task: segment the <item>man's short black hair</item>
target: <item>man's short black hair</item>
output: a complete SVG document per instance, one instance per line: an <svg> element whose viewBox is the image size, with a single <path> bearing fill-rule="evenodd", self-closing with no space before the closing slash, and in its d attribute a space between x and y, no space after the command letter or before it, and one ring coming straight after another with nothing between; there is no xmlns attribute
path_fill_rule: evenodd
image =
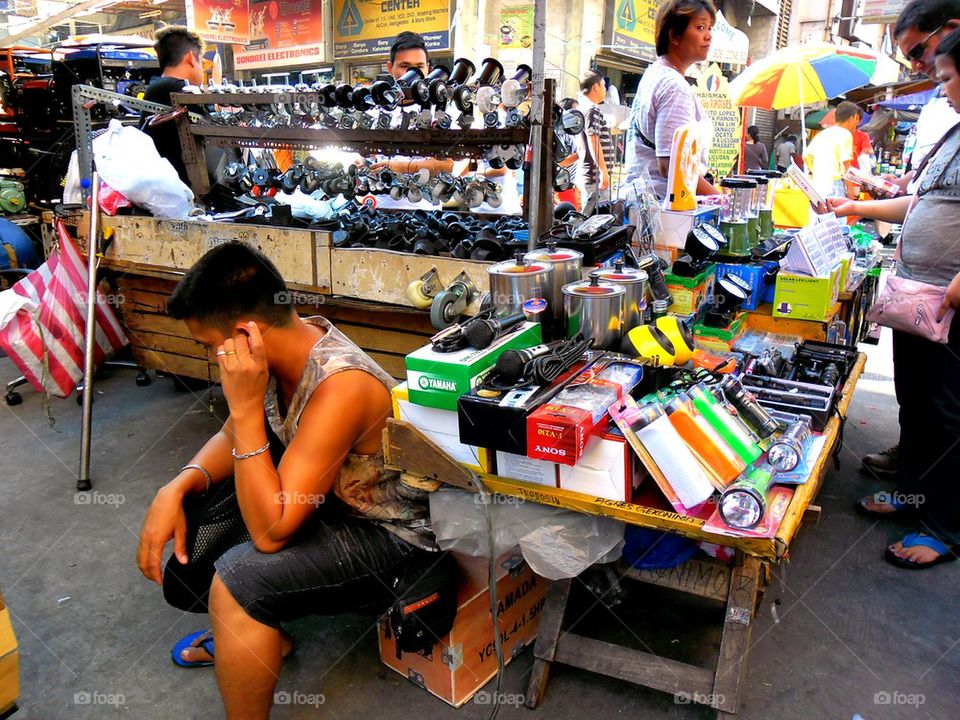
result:
<svg viewBox="0 0 960 720"><path fill-rule="evenodd" d="M836 107L835 115L836 123L839 124L857 116L862 116L862 112L857 105L849 101L843 101Z"/></svg>
<svg viewBox="0 0 960 720"><path fill-rule="evenodd" d="M394 63L398 52L413 49L420 49L424 51L428 63L429 65L429 54L427 50L423 36L417 33L409 31L404 31L397 35L390 49L390 63Z"/></svg>
<svg viewBox="0 0 960 720"><path fill-rule="evenodd" d="M601 75L594 71L587 71L582 77L580 84L580 91L585 94L589 93L592 87L598 83L603 84L604 80Z"/></svg>
<svg viewBox="0 0 960 720"><path fill-rule="evenodd" d="M893 32L894 39L898 39L904 33L912 28L921 33L930 33L938 29L951 20L960 18L960 0L912 0L901 12L896 21Z"/></svg>
<svg viewBox="0 0 960 720"><path fill-rule="evenodd" d="M788 137L788 141L795 143L797 142L797 136L795 135L791 135Z"/></svg>
<svg viewBox="0 0 960 720"><path fill-rule="evenodd" d="M217 246L203 255L176 286L167 303L168 314L177 319L193 319L224 329L231 328L241 317L257 318L271 325L285 326L292 320L292 306L286 284L276 266L261 252L242 243L233 241Z"/></svg>
<svg viewBox="0 0 960 720"><path fill-rule="evenodd" d="M199 36L194 32L183 26L169 26L163 28L156 33L156 40L154 47L157 54L159 66L162 70L179 65L188 52L193 53L199 58L202 52L203 44Z"/></svg>

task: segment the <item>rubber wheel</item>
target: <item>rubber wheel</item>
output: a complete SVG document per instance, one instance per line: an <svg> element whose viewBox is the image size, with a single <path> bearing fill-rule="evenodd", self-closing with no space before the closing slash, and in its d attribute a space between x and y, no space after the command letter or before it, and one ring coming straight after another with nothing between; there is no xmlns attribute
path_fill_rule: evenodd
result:
<svg viewBox="0 0 960 720"><path fill-rule="evenodd" d="M4 399L5 403L9 406L15 406L20 405L23 401L22 395L16 391L10 391L5 394Z"/></svg>
<svg viewBox="0 0 960 720"><path fill-rule="evenodd" d="M423 310L430 308L433 302L433 298L423 293L423 281L418 279L407 285L406 294L411 304L416 308Z"/></svg>
<svg viewBox="0 0 960 720"><path fill-rule="evenodd" d="M430 316L432 325L438 330L442 330L452 325L457 321L458 316L452 314L452 307L459 299L455 293L445 290L437 294L430 307Z"/></svg>
<svg viewBox="0 0 960 720"><path fill-rule="evenodd" d="M138 373L135 379L136 385L142 387L148 386L151 384L152 380L148 372L141 372L143 373Z"/></svg>

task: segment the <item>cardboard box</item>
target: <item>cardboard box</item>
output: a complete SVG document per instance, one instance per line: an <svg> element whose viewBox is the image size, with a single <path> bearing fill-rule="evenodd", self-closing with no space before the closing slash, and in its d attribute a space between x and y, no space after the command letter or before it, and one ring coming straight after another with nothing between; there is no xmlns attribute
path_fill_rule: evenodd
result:
<svg viewBox="0 0 960 720"><path fill-rule="evenodd" d="M385 628L381 621L378 636L382 662L427 691L455 707L462 706L497 673L498 666L494 645L494 626L490 611L487 559L455 555L464 575L458 593L458 612L452 631L436 645L430 654L405 653L397 660L394 637L386 637ZM503 647L504 659L507 663L536 638L549 581L534 574L517 549L499 559L496 585L498 605L497 626Z"/></svg>
<svg viewBox="0 0 960 720"><path fill-rule="evenodd" d="M774 317L822 321L830 317L832 310L838 299L840 279L842 264L838 263L826 277L813 277L782 272L777 275L775 296L772 311Z"/></svg>
<svg viewBox="0 0 960 720"><path fill-rule="evenodd" d="M15 706L19 695L19 661L18 646L10 618L10 613L5 605L2 595L0 595L0 716L3 716Z"/></svg>
<svg viewBox="0 0 960 720"><path fill-rule="evenodd" d="M713 205L703 205L692 211L681 212L668 210L661 210L660 217L661 228L655 239L655 245L683 250L685 246L687 237L691 229L705 222L715 224L719 217L719 206Z"/></svg>
<svg viewBox="0 0 960 720"><path fill-rule="evenodd" d="M526 322L518 330L498 339L487 348L480 350L471 348L449 353L436 352L428 345L406 356L407 382L410 401L423 406L456 411L458 398L478 385L495 364L499 356L507 349L525 349L541 343L540 324Z"/></svg>
<svg viewBox="0 0 960 720"><path fill-rule="evenodd" d="M766 261L762 263L749 263L745 264L729 263L717 263L714 277L721 277L725 274L733 275L745 281L751 287L751 297L742 307L747 310L754 310L762 303L769 289L771 293L775 287L776 274L779 270L779 264L775 261Z"/></svg>
<svg viewBox="0 0 960 720"><path fill-rule="evenodd" d="M641 364L618 361L609 364L597 363L576 378L552 400L529 415L527 422L527 456L536 459L553 461L572 466L577 464L584 452L588 439L598 425L605 422L608 407L626 394L639 383L642 377L643 368Z"/></svg>
<svg viewBox="0 0 960 720"><path fill-rule="evenodd" d="M507 453L496 453L498 476L509 479L563 489L595 497L624 502L631 499L645 472L637 455L633 452L616 426L608 420L605 429L590 438L576 466L569 466Z"/></svg>
<svg viewBox="0 0 960 720"><path fill-rule="evenodd" d="M457 412L427 407L410 402L407 383L403 382L395 386L391 392L394 418L410 423L436 444L457 462L478 472L489 474L494 474L493 454L486 449L462 443L457 432Z"/></svg>
<svg viewBox="0 0 960 720"><path fill-rule="evenodd" d="M745 325L747 314L747 310L740 310L734 317L730 324L724 328L712 327L699 322L693 326L693 334L695 340L717 340L722 341L729 346L742 336L745 331Z"/></svg>
<svg viewBox="0 0 960 720"><path fill-rule="evenodd" d="M714 290L715 265L711 264L702 272L693 278L680 276L669 273L665 274L666 285L674 301L670 308L670 312L679 315L698 313Z"/></svg>

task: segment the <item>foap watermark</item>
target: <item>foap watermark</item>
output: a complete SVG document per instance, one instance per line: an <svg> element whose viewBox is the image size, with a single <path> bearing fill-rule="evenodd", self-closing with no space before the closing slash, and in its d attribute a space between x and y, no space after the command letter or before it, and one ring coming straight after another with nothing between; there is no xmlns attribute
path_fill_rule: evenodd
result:
<svg viewBox="0 0 960 720"><path fill-rule="evenodd" d="M487 495L486 503L480 494L473 494L473 502L478 505L521 505L527 503L524 498L496 493Z"/></svg>
<svg viewBox="0 0 960 720"><path fill-rule="evenodd" d="M679 691L674 694L674 703L680 705L686 705L694 703L714 707L725 705L725 695L716 693L707 694L696 692Z"/></svg>
<svg viewBox="0 0 960 720"><path fill-rule="evenodd" d="M918 693L907 693L894 690L895 691L879 691L875 693L874 698L875 705L887 705L908 706L918 708L925 703L925 695Z"/></svg>
<svg viewBox="0 0 960 720"><path fill-rule="evenodd" d="M324 296L314 293L295 291L297 290L288 290L275 293L274 298L274 303L278 305L313 306L320 306L324 304L325 300Z"/></svg>
<svg viewBox="0 0 960 720"><path fill-rule="evenodd" d="M281 491L275 494L275 502L279 504L290 505L307 505L313 507L318 507L325 503L325 495L320 493L307 493L299 492Z"/></svg>
<svg viewBox="0 0 960 720"><path fill-rule="evenodd" d="M72 698L75 705L91 705L119 707L126 704L125 696L121 693L107 693L96 691L77 691Z"/></svg>
<svg viewBox="0 0 960 720"><path fill-rule="evenodd" d="M525 695L520 693L514 693L490 692L481 690L474 695L472 702L477 705L498 705L516 707L524 705L526 700Z"/></svg>
<svg viewBox="0 0 960 720"><path fill-rule="evenodd" d="M282 690L274 693L274 705L281 705L310 706L317 708L325 703L325 695L318 693L304 693L297 691L288 691Z"/></svg>
<svg viewBox="0 0 960 720"><path fill-rule="evenodd" d="M86 505L107 506L116 508L125 503L125 495L118 493L105 493L94 490L86 491L76 492L74 496L74 503L77 505Z"/></svg>
<svg viewBox="0 0 960 720"><path fill-rule="evenodd" d="M913 508L918 508L925 504L925 494L904 493L896 491L882 491L875 494L875 502L878 504L888 504L896 506L905 506Z"/></svg>

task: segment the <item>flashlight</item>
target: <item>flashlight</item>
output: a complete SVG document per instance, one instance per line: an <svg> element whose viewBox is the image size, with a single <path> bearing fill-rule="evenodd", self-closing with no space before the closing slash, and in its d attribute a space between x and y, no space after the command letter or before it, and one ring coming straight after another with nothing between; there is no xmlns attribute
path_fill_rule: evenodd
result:
<svg viewBox="0 0 960 720"><path fill-rule="evenodd" d="M744 530L756 527L763 518L767 505L767 495L773 483L773 472L767 465L750 469L722 493L718 506L721 517L726 524L733 528Z"/></svg>
<svg viewBox="0 0 960 720"><path fill-rule="evenodd" d="M798 466L803 455L803 444L809 436L809 417L803 415L802 418L790 423L781 435L773 441L767 452L768 461L775 471L783 473L792 471Z"/></svg>

